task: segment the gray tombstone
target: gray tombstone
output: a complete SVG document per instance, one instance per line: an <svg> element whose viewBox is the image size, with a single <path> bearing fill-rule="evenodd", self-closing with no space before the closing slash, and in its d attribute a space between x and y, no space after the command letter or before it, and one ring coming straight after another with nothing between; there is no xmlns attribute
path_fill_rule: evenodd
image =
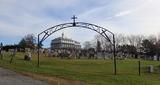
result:
<svg viewBox="0 0 160 85"><path fill-rule="evenodd" d="M30 61L32 59L31 52L27 52L26 56L25 54L24 56L24 60L26 60Z"/></svg>
<svg viewBox="0 0 160 85"><path fill-rule="evenodd" d="M100 59L102 58L102 53L101 52L97 52L96 56Z"/></svg>
<svg viewBox="0 0 160 85"><path fill-rule="evenodd" d="M154 55L153 60L156 61L157 61L157 55Z"/></svg>
<svg viewBox="0 0 160 85"><path fill-rule="evenodd" d="M28 52L28 60L31 60L32 59L31 52Z"/></svg>
<svg viewBox="0 0 160 85"><path fill-rule="evenodd" d="M153 65L149 65L148 67L148 71L149 73L153 73L154 72L154 68Z"/></svg>

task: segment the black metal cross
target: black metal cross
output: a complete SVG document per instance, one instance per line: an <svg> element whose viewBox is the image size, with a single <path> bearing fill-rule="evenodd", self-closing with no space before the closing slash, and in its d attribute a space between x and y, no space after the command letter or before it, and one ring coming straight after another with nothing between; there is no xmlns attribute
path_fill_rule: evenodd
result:
<svg viewBox="0 0 160 85"><path fill-rule="evenodd" d="M77 18L74 14L73 17L70 19L73 19L73 23L75 23L75 21Z"/></svg>

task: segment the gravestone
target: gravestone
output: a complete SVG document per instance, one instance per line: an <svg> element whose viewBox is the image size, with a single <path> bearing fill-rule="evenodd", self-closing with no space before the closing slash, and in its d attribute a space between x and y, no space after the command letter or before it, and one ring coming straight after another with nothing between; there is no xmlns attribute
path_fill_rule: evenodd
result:
<svg viewBox="0 0 160 85"><path fill-rule="evenodd" d="M154 68L153 65L149 65L148 67L148 71L149 73L153 73L154 72Z"/></svg>
<svg viewBox="0 0 160 85"><path fill-rule="evenodd" d="M153 60L156 61L157 61L158 57L155 55L154 54Z"/></svg>
<svg viewBox="0 0 160 85"><path fill-rule="evenodd" d="M102 53L101 52L97 52L96 56L100 59L103 58Z"/></svg>
<svg viewBox="0 0 160 85"><path fill-rule="evenodd" d="M28 53L24 56L24 60L26 60L30 61L32 57L30 52L26 52Z"/></svg>

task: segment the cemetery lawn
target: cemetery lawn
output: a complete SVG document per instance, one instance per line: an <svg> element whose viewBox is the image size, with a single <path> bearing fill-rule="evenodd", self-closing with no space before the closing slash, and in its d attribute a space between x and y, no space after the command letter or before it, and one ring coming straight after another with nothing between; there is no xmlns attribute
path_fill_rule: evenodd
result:
<svg viewBox="0 0 160 85"><path fill-rule="evenodd" d="M40 60L40 68L37 67L37 57L36 55L32 55L32 61L24 61L23 59L24 53L17 53L16 57L14 59L12 64L9 63L10 57L10 53L6 53L3 59L4 60L0 60L0 67L1 67L13 70L20 73L25 73L25 72L33 74L41 75L46 76L51 76L65 79L72 80L80 81L84 82L88 85L88 84L95 85L160 85L160 70L157 69L156 72L152 73L147 73L147 69L146 69L148 65L153 65L153 66L158 68L159 65L160 67L160 61L141 61L141 76L138 76L138 60L133 59L131 60L118 60L117 63L117 75L114 75L113 64L112 60L97 60L91 59L93 60L83 59L61 59L50 57L46 57L43 55L41 55Z"/></svg>

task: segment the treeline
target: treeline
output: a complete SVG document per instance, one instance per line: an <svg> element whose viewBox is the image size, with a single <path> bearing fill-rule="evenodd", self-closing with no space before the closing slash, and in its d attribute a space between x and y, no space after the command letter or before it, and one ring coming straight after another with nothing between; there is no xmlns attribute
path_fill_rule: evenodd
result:
<svg viewBox="0 0 160 85"><path fill-rule="evenodd" d="M116 52L119 53L126 54L130 54L132 56L136 56L142 54L148 56L153 56L155 55L160 56L160 34L156 36L157 35L150 35L146 36L142 35L128 35L120 34L116 34L115 36ZM83 45L85 49L92 48L98 49L97 48L97 41L101 42L100 43L101 49L104 51L112 51L110 42L108 42L105 38L100 35L96 35L92 41L86 41ZM112 36L108 35L110 36L108 36L111 40L112 42Z"/></svg>
<svg viewBox="0 0 160 85"><path fill-rule="evenodd" d="M36 38L33 34L29 34L25 36L18 42L20 43L12 45L7 45L3 46L3 48L2 49L6 51L9 51L9 49L17 49L19 51L25 51L25 48L36 49L37 47Z"/></svg>

